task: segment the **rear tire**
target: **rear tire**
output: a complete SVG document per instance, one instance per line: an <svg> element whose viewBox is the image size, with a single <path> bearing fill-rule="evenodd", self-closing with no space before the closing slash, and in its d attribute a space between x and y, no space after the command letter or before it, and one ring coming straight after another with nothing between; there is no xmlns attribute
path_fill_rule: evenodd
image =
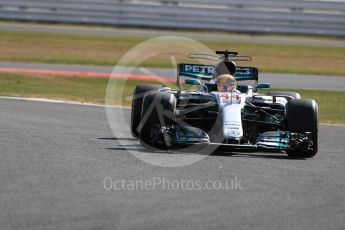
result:
<svg viewBox="0 0 345 230"><path fill-rule="evenodd" d="M314 100L302 99L295 100L291 100L287 103L286 108L286 119L287 131L294 132L312 132L313 150L287 150L286 152L290 157L299 158L309 158L315 156L318 150L318 108L317 104Z"/></svg>
<svg viewBox="0 0 345 230"><path fill-rule="evenodd" d="M168 127L174 124L176 107L176 99L174 95L169 92L165 91L151 91L146 94L143 100L141 119L141 127L139 132L140 142L144 147L151 149L151 148L166 149L171 145L170 137L168 140L163 138L162 140L152 134L152 129L159 130L163 127Z"/></svg>
<svg viewBox="0 0 345 230"><path fill-rule="evenodd" d="M271 92L266 95L275 96L289 96L294 98L292 99L301 99L301 98L300 94L296 92L280 91L273 91L275 92Z"/></svg>
<svg viewBox="0 0 345 230"><path fill-rule="evenodd" d="M146 84L144 85L140 85L136 86L133 92L132 106L131 115L131 131L132 135L135 139L139 137L139 133L137 130L139 123L140 123L142 108L143 99L145 94L150 91L156 91L161 88L163 87L159 85L154 85Z"/></svg>

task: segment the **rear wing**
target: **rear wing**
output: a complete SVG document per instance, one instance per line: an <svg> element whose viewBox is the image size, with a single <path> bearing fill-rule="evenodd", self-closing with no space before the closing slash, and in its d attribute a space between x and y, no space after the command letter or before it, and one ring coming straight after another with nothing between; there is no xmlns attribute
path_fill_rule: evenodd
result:
<svg viewBox="0 0 345 230"><path fill-rule="evenodd" d="M253 80L258 81L258 76L259 72L257 68L255 67L236 67L236 71L235 76L234 76L237 81L246 80Z"/></svg>
<svg viewBox="0 0 345 230"><path fill-rule="evenodd" d="M178 85L179 83L179 78L182 77L192 78L207 81L211 80L215 71L215 67L213 65L191 64L179 64L178 67ZM247 80L253 80L258 81L258 69L254 67L236 67L235 79L238 81Z"/></svg>
<svg viewBox="0 0 345 230"><path fill-rule="evenodd" d="M203 80L210 80L213 78L213 74L215 70L215 67L210 65L194 64L179 64L178 67L178 75L184 77L193 78Z"/></svg>

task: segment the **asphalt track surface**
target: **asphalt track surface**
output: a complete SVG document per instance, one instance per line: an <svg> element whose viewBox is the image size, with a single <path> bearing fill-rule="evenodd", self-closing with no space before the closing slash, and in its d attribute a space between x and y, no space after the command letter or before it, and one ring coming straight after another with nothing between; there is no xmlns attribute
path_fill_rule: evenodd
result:
<svg viewBox="0 0 345 230"><path fill-rule="evenodd" d="M109 129L104 107L50 103L8 99L0 98L0 138L1 142L0 161L0 229L176 229L323 229L343 229L345 222L345 203L344 199L345 179L344 157L345 153L345 126L320 125L320 142L319 153L315 158L298 160L287 158L284 154L262 153L237 153L212 155L194 164L183 167L173 168L160 167L147 164L130 154ZM239 178L241 189L235 190L164 190L159 188L148 190L106 190L103 183L106 176L116 180L150 180L156 177L163 177L170 181L185 179L203 182ZM122 138L129 142L131 148L135 148L142 154L168 154L146 152L127 132ZM119 124L127 127L125 120L118 120ZM125 109L125 115L131 112ZM177 159L182 154L176 154Z"/></svg>
<svg viewBox="0 0 345 230"><path fill-rule="evenodd" d="M284 74L274 73L260 73L259 78L260 82L267 82L271 83L273 88L305 89L331 90L342 91L345 89L345 77L310 75ZM0 71L1 73L1 68L26 69L58 71L73 71L78 72L78 71L90 73L90 72L103 74L106 73L111 73L114 67L79 65L48 64L22 63L4 62L0 62ZM148 68L137 68L132 72L128 69L123 72L127 73L153 75L161 76L167 79L176 79L176 71L172 69Z"/></svg>
<svg viewBox="0 0 345 230"><path fill-rule="evenodd" d="M30 24L32 23L8 23L2 22L0 25L0 30L20 31L43 32L72 34L83 35L120 36L141 37L145 37L149 38L161 36L180 36L198 40L238 41L243 42L287 44L298 45L330 46L341 47L345 47L345 41L341 39L319 39L303 37L297 37L261 35L248 35L242 34L222 33L206 31L187 31L171 30L145 29L100 27L94 26L58 25Z"/></svg>

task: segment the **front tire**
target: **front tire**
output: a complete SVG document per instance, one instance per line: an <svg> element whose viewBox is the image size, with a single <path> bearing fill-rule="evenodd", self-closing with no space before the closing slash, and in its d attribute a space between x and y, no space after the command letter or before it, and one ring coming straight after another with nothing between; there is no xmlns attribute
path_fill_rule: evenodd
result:
<svg viewBox="0 0 345 230"><path fill-rule="evenodd" d="M163 87L159 85L143 84L145 85L140 85L136 86L133 92L132 106L131 115L131 132L133 137L135 138L139 138L139 133L137 129L140 122L142 109L143 99L146 93L150 91L156 91Z"/></svg>
<svg viewBox="0 0 345 230"><path fill-rule="evenodd" d="M312 146L312 150L287 150L286 152L290 157L299 158L309 158L315 156L318 150L318 108L317 104L314 100L302 99L298 99L296 100L291 100L287 103L286 108L286 120L287 130L291 132L300 132L302 133L307 132L311 132L313 145Z"/></svg>
<svg viewBox="0 0 345 230"><path fill-rule="evenodd" d="M168 127L174 124L175 118L176 104L176 100L175 96L168 91L151 91L146 94L143 100L140 129L139 134L140 143L145 147L151 149L151 148L166 149L171 146L171 140L168 138L161 138L158 134L153 132L153 130L159 131L163 127Z"/></svg>

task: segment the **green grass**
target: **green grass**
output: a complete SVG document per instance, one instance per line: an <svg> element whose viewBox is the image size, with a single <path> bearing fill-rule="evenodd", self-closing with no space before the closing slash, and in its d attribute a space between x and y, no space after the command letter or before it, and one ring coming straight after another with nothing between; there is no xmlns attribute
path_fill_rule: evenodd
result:
<svg viewBox="0 0 345 230"><path fill-rule="evenodd" d="M3 31L0 31L0 61L33 62L48 63L73 64L109 65L114 66L125 53L148 38L142 37L106 36L66 34L42 32L8 31ZM245 63L258 67L261 71L266 72L298 73L307 74L321 74L328 75L345 76L345 47L335 47L281 44L276 44L230 41L217 41L203 40L202 43L214 50L225 49L230 49L239 51L242 55L249 55L253 57L252 63ZM140 64L140 66L149 67L157 67L172 68L170 53L153 57ZM184 54L177 57L177 62L192 61L187 59Z"/></svg>
<svg viewBox="0 0 345 230"><path fill-rule="evenodd" d="M34 97L69 100L94 103L105 104L105 96L108 79L98 78L68 77L54 76L8 74L0 73L0 95L11 96L17 96ZM345 100L345 91L331 91L309 90L295 90L283 89L290 91L296 91L300 93L303 98L310 98L314 99L318 102L321 122L330 123L338 123L345 124L345 104L343 103ZM114 87L119 88L123 85L123 91L118 90L112 98L111 104L116 104L130 106L131 100L131 95L135 85L145 83L157 83L153 82L130 80L126 81L122 80L116 80Z"/></svg>
<svg viewBox="0 0 345 230"><path fill-rule="evenodd" d="M16 96L35 97L68 100L105 104L105 95L108 79L102 78L89 78L74 76L68 77L45 75L38 75L6 74L0 73L0 94L4 96ZM141 81L127 80L124 92L126 92L125 97L130 96L130 92L134 87L136 83L140 84ZM130 105L130 101L128 98L123 102L120 94L113 98L112 104ZM118 80L119 84L123 84L124 80Z"/></svg>
<svg viewBox="0 0 345 230"><path fill-rule="evenodd" d="M319 111L320 121L326 123L338 123L345 124L345 104L343 103L345 100L345 91L333 91L311 90L306 90L300 89L296 90L286 89L279 89L279 91L290 91L299 92L302 98L316 99L319 107Z"/></svg>

